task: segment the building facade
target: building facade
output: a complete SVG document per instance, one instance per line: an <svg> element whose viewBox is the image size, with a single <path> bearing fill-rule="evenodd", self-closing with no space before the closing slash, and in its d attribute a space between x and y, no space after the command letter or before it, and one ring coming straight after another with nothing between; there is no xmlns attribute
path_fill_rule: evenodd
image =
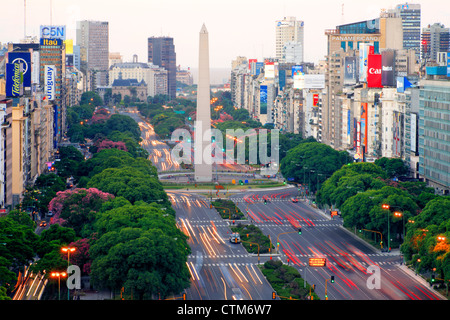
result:
<svg viewBox="0 0 450 320"><path fill-rule="evenodd" d="M76 29L76 43L80 48L80 58L81 70L89 78L87 82L87 90L94 91L96 86L106 86L108 83L109 53L109 23L105 21L95 21L86 20L82 21L78 21Z"/></svg>
<svg viewBox="0 0 450 320"><path fill-rule="evenodd" d="M167 70L168 74L168 93L169 97L173 99L176 98L176 72L177 74L176 55L174 41L174 39L170 37L152 37L148 39L148 63L158 66Z"/></svg>

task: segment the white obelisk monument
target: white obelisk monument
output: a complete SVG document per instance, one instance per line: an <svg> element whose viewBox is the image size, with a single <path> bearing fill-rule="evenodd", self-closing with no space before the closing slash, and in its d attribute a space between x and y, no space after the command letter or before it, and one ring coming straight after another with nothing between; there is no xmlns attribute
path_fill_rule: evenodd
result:
<svg viewBox="0 0 450 320"><path fill-rule="evenodd" d="M210 100L210 80L209 57L209 48L208 31L203 23L199 36L199 66L198 73L197 96L196 121L195 128L195 146L194 155L195 181L202 182L212 182L212 168L211 145L211 123Z"/></svg>

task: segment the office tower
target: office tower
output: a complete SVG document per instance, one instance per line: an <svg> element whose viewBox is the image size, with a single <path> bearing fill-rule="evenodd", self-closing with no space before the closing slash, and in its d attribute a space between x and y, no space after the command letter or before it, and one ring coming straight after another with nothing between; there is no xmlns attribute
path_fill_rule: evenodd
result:
<svg viewBox="0 0 450 320"><path fill-rule="evenodd" d="M212 170L210 144L211 146L211 130L210 99L210 81L209 58L209 41L208 32L204 24L200 30L199 41L199 69L198 78L197 101L195 135L195 155L194 159L195 177L195 181L208 182L212 181Z"/></svg>
<svg viewBox="0 0 450 320"><path fill-rule="evenodd" d="M420 45L421 23L421 4L414 4L406 3L404 4L400 4L395 7L394 11L397 17L401 17L402 21L403 31L403 49L411 49L415 50L416 56L419 59L420 51Z"/></svg>
<svg viewBox="0 0 450 320"><path fill-rule="evenodd" d="M87 75L87 85L86 89L93 92L97 86L105 86L109 83L107 80L109 64L109 23L101 21L93 21L86 20L77 22L76 37L76 45L80 46L81 71Z"/></svg>
<svg viewBox="0 0 450 320"><path fill-rule="evenodd" d="M450 81L442 79L432 79L433 78L420 80L419 122L419 175L424 178L428 185L437 189L437 194L449 194L450 186L450 102L447 98L450 94Z"/></svg>
<svg viewBox="0 0 450 320"><path fill-rule="evenodd" d="M432 24L422 29L422 59L426 59L428 61L437 61L438 52L449 52L450 49L449 44L450 33L449 28L445 28L443 24L437 23Z"/></svg>
<svg viewBox="0 0 450 320"><path fill-rule="evenodd" d="M148 62L163 68L168 71L168 94L171 99L176 98L176 55L174 43L173 38L167 37L152 37L148 39Z"/></svg>
<svg viewBox="0 0 450 320"><path fill-rule="evenodd" d="M276 21L276 58L279 61L301 64L304 60L304 22L296 20L295 17L286 17L282 20Z"/></svg>

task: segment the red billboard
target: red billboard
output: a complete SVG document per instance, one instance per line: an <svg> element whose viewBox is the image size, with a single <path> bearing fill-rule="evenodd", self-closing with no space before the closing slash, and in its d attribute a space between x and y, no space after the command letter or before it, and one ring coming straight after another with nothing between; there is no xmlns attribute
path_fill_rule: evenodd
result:
<svg viewBox="0 0 450 320"><path fill-rule="evenodd" d="M368 57L367 78L367 86L370 88L382 88L382 58L381 54L369 54Z"/></svg>

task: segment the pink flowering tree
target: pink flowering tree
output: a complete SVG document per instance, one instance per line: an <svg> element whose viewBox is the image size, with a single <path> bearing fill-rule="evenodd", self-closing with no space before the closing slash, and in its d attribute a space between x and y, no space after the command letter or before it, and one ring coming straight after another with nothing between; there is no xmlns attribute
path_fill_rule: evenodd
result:
<svg viewBox="0 0 450 320"><path fill-rule="evenodd" d="M95 217L95 215L101 208L102 204L114 198L113 194L106 193L94 188L85 189L83 188L77 188L58 192L55 198L52 199L49 204L49 211L53 211L54 217L50 220L51 225L56 223L74 229L77 235L81 235L81 231L84 229L90 234L88 230Z"/></svg>
<svg viewBox="0 0 450 320"><path fill-rule="evenodd" d="M108 139L104 139L95 144L97 145L97 152L99 152L104 149L109 149L114 148L128 152L125 142L119 141L115 142Z"/></svg>
<svg viewBox="0 0 450 320"><path fill-rule="evenodd" d="M70 264L79 266L83 274L90 274L92 260L89 253L90 245L94 238L83 238L69 244L68 247L75 247L76 249L70 256ZM67 259L67 255L64 253L64 259Z"/></svg>

